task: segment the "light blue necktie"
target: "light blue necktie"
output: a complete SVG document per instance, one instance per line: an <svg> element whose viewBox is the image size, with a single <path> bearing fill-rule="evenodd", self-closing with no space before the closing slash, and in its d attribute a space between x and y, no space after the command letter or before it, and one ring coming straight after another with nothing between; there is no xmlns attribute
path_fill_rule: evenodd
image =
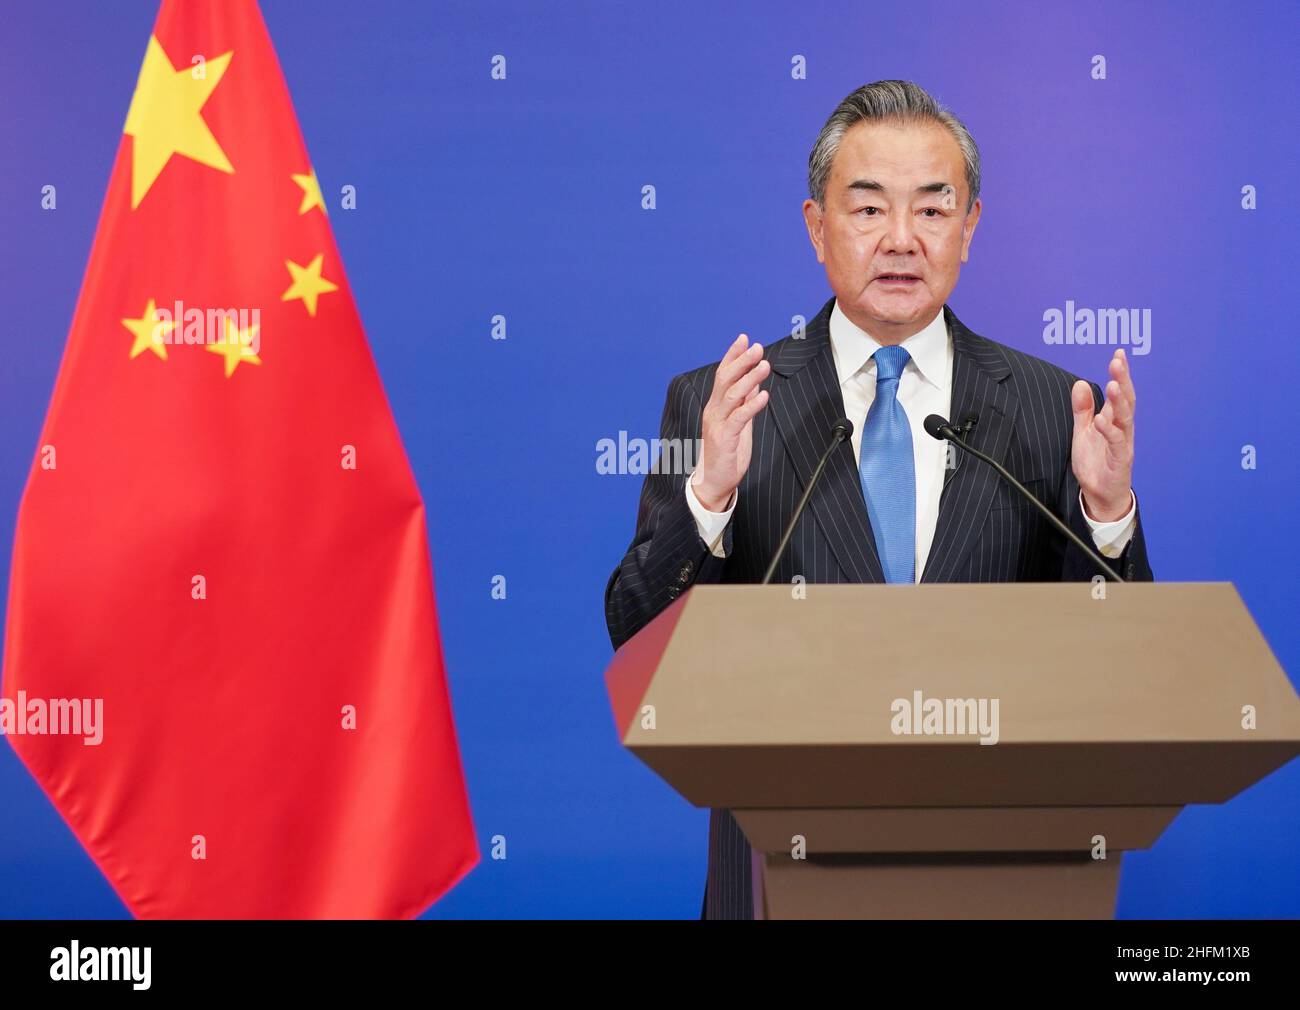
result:
<svg viewBox="0 0 1300 1010"><path fill-rule="evenodd" d="M913 583L915 570L915 473L912 433L908 418L897 398L899 379L910 357L902 346L885 346L874 352L877 374L876 394L863 426L860 456L860 479L886 583Z"/></svg>

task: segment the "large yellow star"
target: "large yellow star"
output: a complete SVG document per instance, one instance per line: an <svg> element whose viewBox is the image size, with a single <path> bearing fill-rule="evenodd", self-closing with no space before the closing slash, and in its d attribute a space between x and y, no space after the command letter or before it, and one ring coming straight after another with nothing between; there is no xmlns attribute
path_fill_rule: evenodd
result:
<svg viewBox="0 0 1300 1010"><path fill-rule="evenodd" d="M310 316L316 315L318 295L338 291L337 285L321 276L324 253L320 253L305 267L287 259L285 263L293 279L290 288L282 295L282 302L302 298Z"/></svg>
<svg viewBox="0 0 1300 1010"><path fill-rule="evenodd" d="M322 194L316 174L313 167L308 174L291 174L292 179L303 191L303 196L299 210L300 216L314 207L319 207L323 214L327 214Z"/></svg>
<svg viewBox="0 0 1300 1010"><path fill-rule="evenodd" d="M207 351L223 355L225 376L230 378L239 364L244 363L260 365L261 361L257 354L253 352L251 345L261 326L255 325L239 330L228 316L224 316L224 340L206 345Z"/></svg>
<svg viewBox="0 0 1300 1010"><path fill-rule="evenodd" d="M123 132L133 138L132 165L132 209L136 208L175 153L227 173L233 173L233 168L199 111L223 77L232 56L230 52L205 62L201 79L195 79L192 67L175 70L157 39L151 36Z"/></svg>
<svg viewBox="0 0 1300 1010"><path fill-rule="evenodd" d="M156 318L157 309L155 299L150 298L142 316L137 319L124 318L120 321L135 337L129 356L132 360L147 349L152 351L163 360L167 360L167 349L163 339L174 330L177 324L175 320L161 321Z"/></svg>

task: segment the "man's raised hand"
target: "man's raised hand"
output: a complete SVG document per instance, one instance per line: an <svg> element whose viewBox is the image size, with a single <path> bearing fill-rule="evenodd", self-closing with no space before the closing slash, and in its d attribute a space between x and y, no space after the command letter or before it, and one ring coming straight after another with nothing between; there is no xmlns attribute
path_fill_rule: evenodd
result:
<svg viewBox="0 0 1300 1010"><path fill-rule="evenodd" d="M1072 404L1074 415L1074 431L1072 443L1072 468L1082 491L1087 512L1098 522L1116 521L1126 515L1132 505L1131 480L1134 457L1134 417L1136 397L1127 358L1123 350L1117 350L1109 363L1110 378L1105 390L1105 402L1101 411L1094 413L1095 406L1091 389L1082 379L1072 388Z"/></svg>
<svg viewBox="0 0 1300 1010"><path fill-rule="evenodd" d="M752 419L767 405L769 395L759 386L770 373L770 364L764 359L761 343L750 344L747 335L741 333L728 350L716 370L712 393L702 412L702 446L700 460L691 479L697 499L708 511L721 512L725 510L749 465L752 451Z"/></svg>

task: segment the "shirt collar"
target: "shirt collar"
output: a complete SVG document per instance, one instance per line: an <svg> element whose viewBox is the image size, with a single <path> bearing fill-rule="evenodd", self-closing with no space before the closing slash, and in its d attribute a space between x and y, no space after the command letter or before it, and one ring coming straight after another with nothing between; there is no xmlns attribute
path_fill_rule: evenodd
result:
<svg viewBox="0 0 1300 1010"><path fill-rule="evenodd" d="M882 345L848 318L842 311L836 299L829 321L830 340L839 382L841 386L863 369L873 367L871 357ZM903 341L902 346L909 352L910 363L916 367L922 379L941 389L950 381L951 361L948 353L949 337L942 308L934 319L921 330Z"/></svg>

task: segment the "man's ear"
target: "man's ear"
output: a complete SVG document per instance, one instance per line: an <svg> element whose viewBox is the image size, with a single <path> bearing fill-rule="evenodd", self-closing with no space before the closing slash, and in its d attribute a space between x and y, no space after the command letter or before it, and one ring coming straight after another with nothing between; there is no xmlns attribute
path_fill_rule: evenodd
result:
<svg viewBox="0 0 1300 1010"><path fill-rule="evenodd" d="M819 263L825 263L824 248L822 231L823 221L823 211L813 199L809 198L804 201L802 208L806 226Z"/></svg>
<svg viewBox="0 0 1300 1010"><path fill-rule="evenodd" d="M980 217L982 204L978 197L963 223L961 262L966 263L969 257L969 250L975 229Z"/></svg>

